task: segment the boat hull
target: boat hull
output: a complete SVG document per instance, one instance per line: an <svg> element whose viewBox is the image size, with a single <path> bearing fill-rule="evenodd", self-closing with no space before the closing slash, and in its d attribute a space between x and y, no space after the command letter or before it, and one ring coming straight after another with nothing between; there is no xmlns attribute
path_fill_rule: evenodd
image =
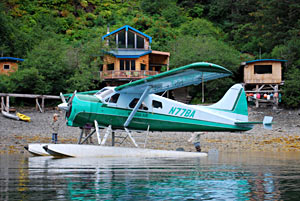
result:
<svg viewBox="0 0 300 201"><path fill-rule="evenodd" d="M89 145L67 144L49 144L44 146L44 149L51 155L55 157L142 157L146 158L159 157L202 157L207 156L207 153L199 152L194 152L174 151L162 150L146 149L138 148L116 147L107 146Z"/></svg>

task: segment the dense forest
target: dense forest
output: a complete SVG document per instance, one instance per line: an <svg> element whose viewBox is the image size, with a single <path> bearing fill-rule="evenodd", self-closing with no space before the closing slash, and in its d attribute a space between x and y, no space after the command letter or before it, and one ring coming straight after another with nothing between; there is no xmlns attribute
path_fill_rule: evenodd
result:
<svg viewBox="0 0 300 201"><path fill-rule="evenodd" d="M20 64L19 71L9 76L0 75L0 92L55 94L62 92L71 92L76 89L80 91L98 88L99 82L97 73L101 64L101 56L104 47L100 37L106 34L107 26L114 30L124 25L129 25L145 33L153 38L152 49L171 52L170 67L174 68L197 61L207 61L224 66L235 73L232 77L209 82L205 87L205 93L211 95L206 98L208 102L217 100L234 83L242 81L239 71L240 62L256 59L270 58L287 60L284 71L283 106L295 108L300 106L300 84L298 80L300 76L300 0L162 0L19 0L8 0L0 4L0 56L8 56L26 59ZM192 91L195 103L201 95L199 87L194 87Z"/></svg>

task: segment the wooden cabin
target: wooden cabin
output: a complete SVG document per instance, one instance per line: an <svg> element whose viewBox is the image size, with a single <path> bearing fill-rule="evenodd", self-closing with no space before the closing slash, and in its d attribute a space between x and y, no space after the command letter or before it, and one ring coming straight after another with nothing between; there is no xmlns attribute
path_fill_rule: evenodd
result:
<svg viewBox="0 0 300 201"><path fill-rule="evenodd" d="M103 59L104 63L102 68L100 70L100 78L104 81L110 85L117 85L125 83L130 81L139 79L154 75L160 73L163 66L169 66L169 62L170 52L164 52L151 50L151 45L152 39L151 37L128 25L122 27L103 36L102 38L111 49L112 50L106 51Z"/></svg>
<svg viewBox="0 0 300 201"><path fill-rule="evenodd" d="M242 70L243 74L244 87L247 95L251 94L248 99L255 100L256 107L259 107L259 102L272 103L278 106L279 98L278 100L280 90L279 88L283 83L282 75L283 69L283 65L287 60L269 59L261 59L259 60L255 60L244 62L241 65ZM260 97L269 97L273 97L265 99ZM252 95L255 97L253 99Z"/></svg>
<svg viewBox="0 0 300 201"><path fill-rule="evenodd" d="M0 74L10 75L12 73L17 71L18 70L18 66L19 62L21 62L25 60L23 59L11 57L0 57Z"/></svg>
<svg viewBox="0 0 300 201"><path fill-rule="evenodd" d="M245 84L280 84L282 81L282 63L286 61L284 60L270 59L262 59L258 60L249 61L242 63L243 67L243 71L244 75L243 79Z"/></svg>

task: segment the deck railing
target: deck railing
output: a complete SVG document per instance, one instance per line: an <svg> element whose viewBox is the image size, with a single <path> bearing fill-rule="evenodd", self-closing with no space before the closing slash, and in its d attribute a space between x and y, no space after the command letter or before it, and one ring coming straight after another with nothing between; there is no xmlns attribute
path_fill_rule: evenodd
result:
<svg viewBox="0 0 300 201"><path fill-rule="evenodd" d="M158 74L160 72L154 71L149 71L145 70L139 71L128 71L124 70L122 71L101 71L100 73L100 77L102 80L111 79L140 79L154 75Z"/></svg>

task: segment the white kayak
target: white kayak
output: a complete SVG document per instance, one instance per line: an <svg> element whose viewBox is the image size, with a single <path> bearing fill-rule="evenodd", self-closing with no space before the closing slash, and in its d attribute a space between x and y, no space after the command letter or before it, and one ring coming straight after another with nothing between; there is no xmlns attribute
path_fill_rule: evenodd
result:
<svg viewBox="0 0 300 201"><path fill-rule="evenodd" d="M3 116L11 119L18 120L19 120L19 117L13 114L9 114L11 113L5 111L1 111Z"/></svg>
<svg viewBox="0 0 300 201"><path fill-rule="evenodd" d="M167 150L163 150L145 149L139 148L117 147L108 146L90 145L68 144L48 144L43 147L49 154L55 157L200 157L207 156L207 153L199 152L172 151Z"/></svg>
<svg viewBox="0 0 300 201"><path fill-rule="evenodd" d="M47 145L50 145L46 143L34 143L30 144L27 144L29 145L23 147L30 153L36 156L50 156L50 154L49 153L45 151L43 147Z"/></svg>

